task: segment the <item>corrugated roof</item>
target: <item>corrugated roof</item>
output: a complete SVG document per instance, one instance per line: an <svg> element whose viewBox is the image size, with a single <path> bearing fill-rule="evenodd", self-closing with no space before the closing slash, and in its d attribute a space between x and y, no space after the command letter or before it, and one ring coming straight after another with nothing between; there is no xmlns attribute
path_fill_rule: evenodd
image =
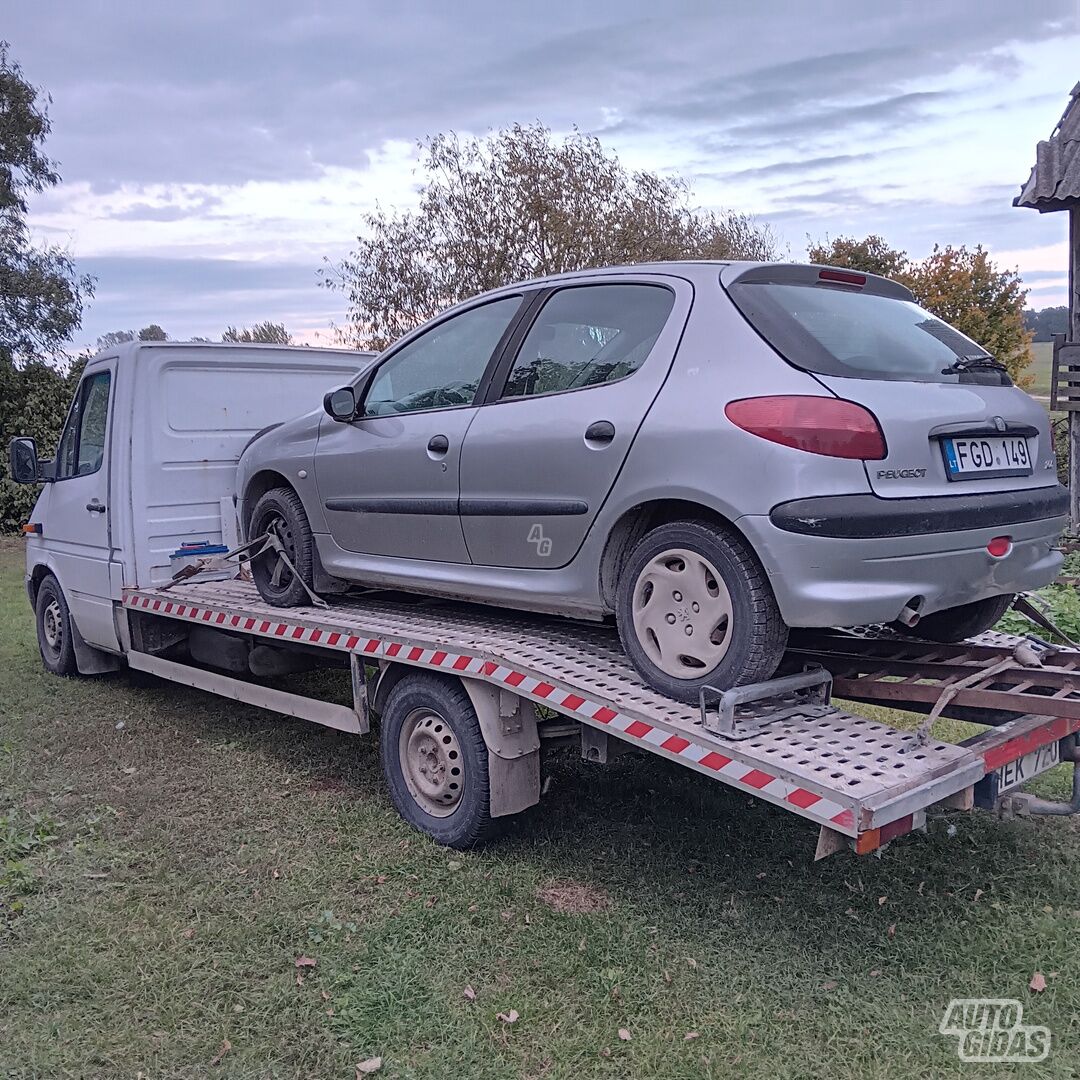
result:
<svg viewBox="0 0 1080 1080"><path fill-rule="evenodd" d="M1080 82L1072 90L1071 99L1060 121L1049 139L1037 143L1036 164L1013 204L1045 211L1057 210L1080 204Z"/></svg>

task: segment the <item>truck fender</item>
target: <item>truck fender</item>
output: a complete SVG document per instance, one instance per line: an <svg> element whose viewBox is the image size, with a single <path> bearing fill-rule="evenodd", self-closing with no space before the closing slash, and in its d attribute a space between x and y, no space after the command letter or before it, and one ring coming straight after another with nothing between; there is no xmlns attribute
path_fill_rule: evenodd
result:
<svg viewBox="0 0 1080 1080"><path fill-rule="evenodd" d="M488 761L491 815L497 817L515 814L537 803L540 797L540 742L533 703L508 690L478 679L462 677L461 681L473 704L488 751Z"/></svg>

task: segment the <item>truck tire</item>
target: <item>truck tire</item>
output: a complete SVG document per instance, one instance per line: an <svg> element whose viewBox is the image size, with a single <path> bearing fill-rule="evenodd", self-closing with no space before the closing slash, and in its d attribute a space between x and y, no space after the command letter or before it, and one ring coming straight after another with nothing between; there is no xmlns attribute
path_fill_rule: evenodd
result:
<svg viewBox="0 0 1080 1080"><path fill-rule="evenodd" d="M777 671L789 634L761 564L744 540L733 531L707 522L688 520L661 525L647 533L634 547L620 573L616 593L617 624L624 650L644 681L659 692L689 704L697 702L702 685L724 689L768 679Z"/></svg>
<svg viewBox="0 0 1080 1080"><path fill-rule="evenodd" d="M390 692L381 717L380 754L391 800L403 819L444 846L459 849L472 848L493 833L495 825L491 816L487 749L472 702L459 680L428 673L411 673L402 677Z"/></svg>
<svg viewBox="0 0 1080 1080"><path fill-rule="evenodd" d="M77 675L77 668L69 609L56 577L50 574L43 579L38 587L35 604L35 617L39 649L44 666L51 673L62 676Z"/></svg>
<svg viewBox="0 0 1080 1080"><path fill-rule="evenodd" d="M282 487L265 492L253 508L247 536L255 538L271 530L276 532L287 554L303 581L298 580L275 552L269 551L251 561L252 576L262 600L274 606L283 607L303 606L311 602L303 583L313 587L314 541L304 507L298 495L291 488Z"/></svg>
<svg viewBox="0 0 1080 1080"><path fill-rule="evenodd" d="M991 629L1006 613L1014 600L1014 594L1003 594L936 612L921 618L914 627L908 627L898 622L893 624L893 628L906 636L944 643L956 643Z"/></svg>

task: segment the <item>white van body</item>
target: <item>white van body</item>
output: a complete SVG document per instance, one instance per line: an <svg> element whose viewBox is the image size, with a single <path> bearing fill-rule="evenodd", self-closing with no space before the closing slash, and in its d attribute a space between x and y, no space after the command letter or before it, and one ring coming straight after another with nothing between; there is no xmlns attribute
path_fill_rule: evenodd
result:
<svg viewBox="0 0 1080 1080"><path fill-rule="evenodd" d="M236 542L234 502L237 460L248 441L260 430L320 405L324 393L352 379L373 354L347 350L287 346L134 342L103 352L88 362L70 408L54 466L56 477L44 484L30 520L41 532L27 536L27 587L33 604L38 583L50 572L57 578L71 612L80 670L95 666L94 648L118 655L122 639L118 631L123 588L160 586L171 578L170 555L183 541ZM107 399L104 433L97 431L88 450L80 451L79 423L85 401L99 414ZM114 666L113 657L98 657L99 669Z"/></svg>

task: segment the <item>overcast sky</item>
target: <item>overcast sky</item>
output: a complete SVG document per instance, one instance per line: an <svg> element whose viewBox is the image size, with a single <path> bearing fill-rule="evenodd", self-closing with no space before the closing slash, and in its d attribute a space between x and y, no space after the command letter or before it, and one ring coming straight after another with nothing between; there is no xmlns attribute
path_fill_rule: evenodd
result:
<svg viewBox="0 0 1080 1080"><path fill-rule="evenodd" d="M700 205L749 211L772 225L794 258L804 258L807 238L876 232L919 257L935 243L986 244L1001 263L1021 269L1036 307L1066 302L1065 216L1012 208L1010 201L1029 172L1037 139L1048 137L1080 75L1080 0L923 0L894 4L781 0L676 2L549 0L545 3L294 3L186 0L180 4L84 1L7 5L2 31L29 80L51 92L54 129L47 149L60 163L64 183L32 204L31 223L39 239L64 245L99 282L77 345L108 331L159 322L175 337L218 336L227 323L281 320L303 340L326 341L345 312L340 296L317 287L317 268L347 252L368 208L407 206L415 200L415 141L445 129L471 133L538 118L560 133L575 125L598 136L630 166L687 175Z"/></svg>

